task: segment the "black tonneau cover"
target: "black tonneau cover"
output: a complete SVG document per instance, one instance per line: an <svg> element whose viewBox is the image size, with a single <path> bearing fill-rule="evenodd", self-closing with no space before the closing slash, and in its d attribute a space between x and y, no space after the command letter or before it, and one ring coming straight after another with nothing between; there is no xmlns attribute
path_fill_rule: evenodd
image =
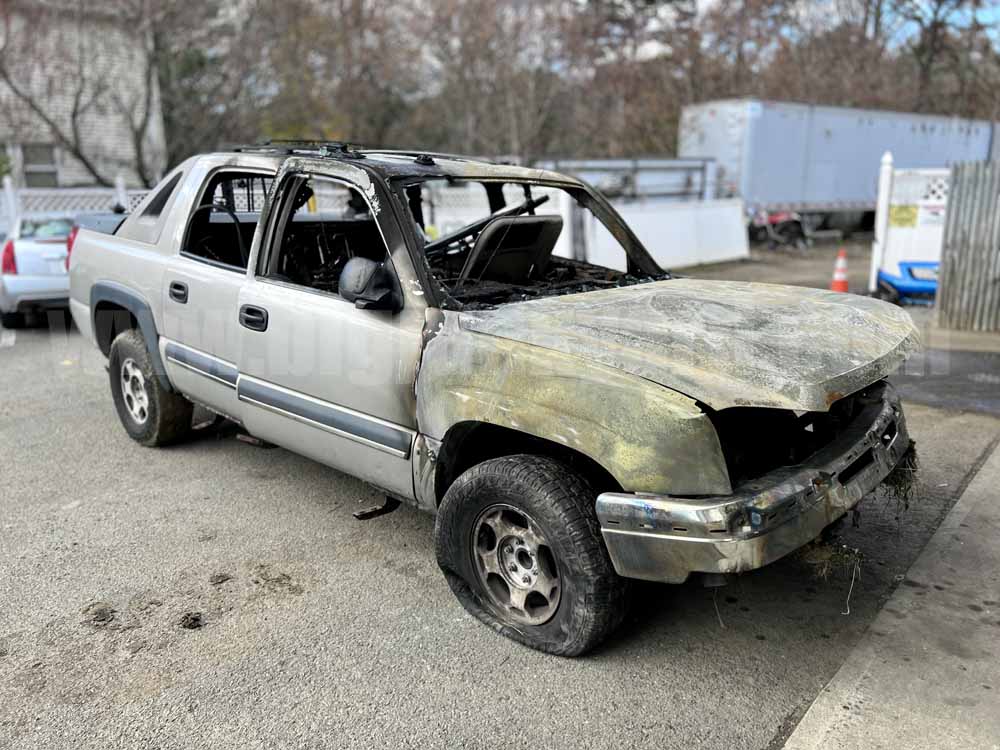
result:
<svg viewBox="0 0 1000 750"><path fill-rule="evenodd" d="M106 234L113 235L124 221L128 214L124 213L102 213L98 214L82 214L75 217L74 222L78 227Z"/></svg>

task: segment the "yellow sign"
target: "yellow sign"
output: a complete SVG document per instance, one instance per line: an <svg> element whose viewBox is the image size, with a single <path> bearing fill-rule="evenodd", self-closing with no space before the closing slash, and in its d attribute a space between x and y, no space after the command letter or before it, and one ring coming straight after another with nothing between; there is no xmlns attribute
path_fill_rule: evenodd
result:
<svg viewBox="0 0 1000 750"><path fill-rule="evenodd" d="M890 226L907 228L916 227L918 214L918 207L915 205L890 205L889 222Z"/></svg>

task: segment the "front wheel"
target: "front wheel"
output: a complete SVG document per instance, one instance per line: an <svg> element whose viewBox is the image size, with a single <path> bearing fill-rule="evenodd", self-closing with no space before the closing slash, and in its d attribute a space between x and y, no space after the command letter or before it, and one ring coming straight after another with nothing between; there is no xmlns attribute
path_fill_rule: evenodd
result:
<svg viewBox="0 0 1000 750"><path fill-rule="evenodd" d="M146 446L159 446L174 442L188 433L191 427L193 404L178 394L167 391L155 376L144 338L137 329L128 329L115 338L110 349L109 364L110 387L117 412L124 428L133 439Z"/></svg>
<svg viewBox="0 0 1000 750"><path fill-rule="evenodd" d="M457 598L468 611L493 629L527 646L553 654L571 656L582 654L600 643L618 626L625 614L626 582L615 573L603 542L595 510L595 493L579 475L554 459L526 454L487 460L462 474L447 492L438 512L435 528L435 545L438 563Z"/></svg>

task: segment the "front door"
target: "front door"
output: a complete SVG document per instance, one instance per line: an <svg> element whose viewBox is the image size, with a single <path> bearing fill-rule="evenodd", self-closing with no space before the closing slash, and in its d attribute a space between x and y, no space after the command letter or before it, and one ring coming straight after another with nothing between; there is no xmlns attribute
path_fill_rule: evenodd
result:
<svg viewBox="0 0 1000 750"><path fill-rule="evenodd" d="M243 422L250 433L363 479L405 499L414 497L410 459L416 427L413 382L420 349L424 310L412 305L397 313L359 309L338 295L339 272L350 257L361 256L390 263L384 234L363 193L346 182L307 174L290 174L280 186L270 247L263 247L254 277L239 292L240 351L238 395Z"/></svg>

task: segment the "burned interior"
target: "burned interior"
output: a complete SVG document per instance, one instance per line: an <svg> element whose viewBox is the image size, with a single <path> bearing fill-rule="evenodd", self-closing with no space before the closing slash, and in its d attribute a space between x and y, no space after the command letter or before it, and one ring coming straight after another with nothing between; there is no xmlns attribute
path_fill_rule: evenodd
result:
<svg viewBox="0 0 1000 750"><path fill-rule="evenodd" d="M261 261L261 274L267 278L336 295L339 291L341 273L348 260L355 257L362 257L381 262L388 256L386 246L368 203L359 191L339 181L321 177L303 174L290 177L289 188L283 195L277 209L274 245L267 249Z"/></svg>
<svg viewBox="0 0 1000 750"><path fill-rule="evenodd" d="M440 286L444 307L454 309L483 309L510 302L624 286L670 278L669 274L655 267L648 257L642 258L615 239L605 217L594 211L593 202L584 190L543 185L529 182L441 178L408 181L403 190L414 222L423 241L423 256L432 277ZM583 217L608 235L608 244L617 243L619 270L573 259L581 242L587 241L580 221L571 231L564 217L567 206L571 216Z"/></svg>
<svg viewBox="0 0 1000 750"><path fill-rule="evenodd" d="M208 180L190 217L183 245L183 253L233 269L245 269L249 258L249 252L267 193L272 183L272 177L258 172L234 170L221 170Z"/></svg>

